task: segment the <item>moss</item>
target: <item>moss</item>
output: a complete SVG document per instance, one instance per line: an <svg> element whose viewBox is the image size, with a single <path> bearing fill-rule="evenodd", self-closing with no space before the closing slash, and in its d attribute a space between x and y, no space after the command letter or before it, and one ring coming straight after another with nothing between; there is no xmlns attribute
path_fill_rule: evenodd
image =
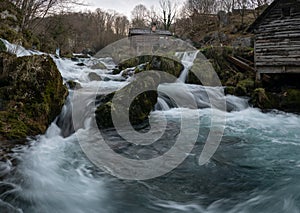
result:
<svg viewBox="0 0 300 213"><path fill-rule="evenodd" d="M147 64L143 70L139 69L137 70L138 72L142 71L153 70L163 71L168 73L174 76L179 77L181 72L184 68L182 64L179 62L170 58L158 56L145 55L137 57L133 58L132 58L123 62L119 64L119 70L123 70L129 68L136 67L139 65L148 63Z"/></svg>
<svg viewBox="0 0 300 213"><path fill-rule="evenodd" d="M8 139L15 139L24 138L27 136L28 128L26 124L24 123L22 119L18 117L16 112L0 112L0 123L1 121L0 130L0 135L6 135L4 136Z"/></svg>
<svg viewBox="0 0 300 213"><path fill-rule="evenodd" d="M147 91L134 98L129 108L129 115L129 119L132 125L137 125L142 123L147 120L150 113L154 108L157 101L157 91ZM118 96L116 97L117 103L121 103L119 107L118 111L124 111L128 110L126 106L121 104L126 102L130 93L137 88L157 88L159 80L159 75L155 74L148 74L145 78L136 80L130 84L118 91ZM113 96L114 98L115 93L112 93L104 97L101 97L99 101L103 103L96 109L96 120L99 127L106 128L113 127L113 123L111 115L111 112L116 110L112 102ZM123 114L118 121L119 123L125 121L125 116L128 116L128 115Z"/></svg>
<svg viewBox="0 0 300 213"><path fill-rule="evenodd" d="M280 97L275 94L271 94L273 93L266 92L264 88L258 88L254 90L250 100L250 102L254 107L258 107L262 109L279 109L280 101Z"/></svg>
<svg viewBox="0 0 300 213"><path fill-rule="evenodd" d="M282 109L286 109L287 111L300 112L300 90L296 89L289 89L283 93L282 101L281 103L281 107Z"/></svg>
<svg viewBox="0 0 300 213"><path fill-rule="evenodd" d="M227 86L227 88L226 86L224 92L225 94L226 95L235 95L235 87L231 86Z"/></svg>
<svg viewBox="0 0 300 213"><path fill-rule="evenodd" d="M22 35L14 30L7 26L1 26L0 31L0 37L7 40L11 42L14 42L22 39Z"/></svg>
<svg viewBox="0 0 300 213"><path fill-rule="evenodd" d="M255 84L254 80L250 79L244 79L246 80L239 81L236 88L235 94L239 96L249 96L251 95L251 91L253 91Z"/></svg>
<svg viewBox="0 0 300 213"><path fill-rule="evenodd" d="M1 119L2 125L9 129L2 129L0 136L2 138L13 139L20 139L27 136L40 134L44 133L48 126L60 112L66 96L67 94L67 89L62 83L62 78L52 58L48 56L38 56L18 57L5 53L1 53L0 59L3 60L2 67L2 80L8 86L1 87L1 95L5 96L4 106L2 106L2 113L6 114L9 119Z"/></svg>

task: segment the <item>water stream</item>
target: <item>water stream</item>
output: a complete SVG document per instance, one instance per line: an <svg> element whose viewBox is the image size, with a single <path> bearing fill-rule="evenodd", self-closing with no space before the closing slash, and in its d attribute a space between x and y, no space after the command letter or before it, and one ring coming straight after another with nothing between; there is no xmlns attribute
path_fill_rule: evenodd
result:
<svg viewBox="0 0 300 213"><path fill-rule="evenodd" d="M206 140L211 124L212 111L205 91L219 89L193 85L187 85L189 93L179 93L182 82L168 85L160 85L160 93L173 91L175 95L185 98L194 97L197 103L198 109L181 109L176 107L172 101L162 96L159 97L156 110L151 113L152 119L158 121L164 117L168 120L166 132L159 142L147 147L143 147L137 150L123 141L113 129L103 130L106 139L114 149L126 156L134 155L141 158L146 158L159 155L169 149L178 134L182 110L193 115L195 110L199 113L200 131L195 147L192 152L180 166L164 176L145 181L130 181L120 180L104 172L91 163L82 151L78 141L78 134L91 142L95 139L92 133L94 129L85 122L87 129L82 129L74 135L72 131L71 113L72 105L71 98L74 92L70 91L70 96L59 117L51 125L45 134L32 139L27 145L15 147L11 156L17 162L15 167L9 162L0 164L0 173L8 170L9 174L0 182L0 212L55 213L150 213L158 212L167 213L185 212L190 213L217 213L225 212L236 213L245 212L296 213L300 212L300 116L276 111L264 113L247 105L246 99L226 95L227 110L226 115L226 127L221 144L216 153L209 163L200 167L197 160ZM121 81L121 76L112 76L109 70L92 70L88 66L100 61L108 67L113 67L112 59L81 59L86 66L80 67L72 60L53 57L65 81L72 80L79 82L83 88L92 90L96 88L103 94L109 93L128 84L128 81ZM114 80L97 82L89 80L88 76L89 72L95 72L103 78L107 77Z"/></svg>

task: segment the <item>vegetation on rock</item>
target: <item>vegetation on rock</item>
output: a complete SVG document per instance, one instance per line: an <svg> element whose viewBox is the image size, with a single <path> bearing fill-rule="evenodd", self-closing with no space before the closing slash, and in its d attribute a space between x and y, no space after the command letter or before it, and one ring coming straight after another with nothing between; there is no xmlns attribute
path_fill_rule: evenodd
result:
<svg viewBox="0 0 300 213"><path fill-rule="evenodd" d="M134 73L138 73L142 71L153 70L163 71L168 73L176 77L179 77L181 73L184 68L182 64L181 63L170 58L160 56L144 55L127 60L119 64L119 72L128 68L130 68L137 67ZM139 65L143 65L141 64L146 64L141 68L137 66ZM113 73L117 73L116 71Z"/></svg>
<svg viewBox="0 0 300 213"><path fill-rule="evenodd" d="M54 62L50 56L30 56L17 58L16 56L5 53L0 53L0 98L1 102L0 111L0 136L1 140L6 139L21 139L26 137L44 133L50 124L60 112L66 96L67 94L67 90L62 81L62 78Z"/></svg>
<svg viewBox="0 0 300 213"><path fill-rule="evenodd" d="M113 122L111 114L118 111L125 112L129 110L129 120L132 125L137 125L142 123L147 120L150 113L154 108L154 107L157 102L157 98L158 96L157 91L150 90L142 93L136 96L130 105L129 109L127 105L130 97L137 88L143 89L144 88L157 88L161 79L157 73L152 73L141 79L137 79L122 89L118 91L100 98L101 105L96 109L96 120L99 127L105 128L114 127ZM125 121L127 114L123 113L118 119L119 124ZM114 103L118 103L118 106L115 106ZM112 101L115 100L115 102Z"/></svg>

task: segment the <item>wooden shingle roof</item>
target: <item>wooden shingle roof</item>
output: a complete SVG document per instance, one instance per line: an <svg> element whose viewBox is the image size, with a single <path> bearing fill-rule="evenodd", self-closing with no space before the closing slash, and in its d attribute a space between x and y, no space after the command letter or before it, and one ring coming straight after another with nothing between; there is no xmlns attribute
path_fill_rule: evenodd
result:
<svg viewBox="0 0 300 213"><path fill-rule="evenodd" d="M281 1L285 1L283 0L274 0L264 11L254 22L254 23L251 24L247 30L247 32L248 32L252 33L257 27L269 14L273 9L273 8L277 6L277 4Z"/></svg>
<svg viewBox="0 0 300 213"><path fill-rule="evenodd" d="M150 29L140 28L130 28L129 31L129 36L146 35L156 35L160 36L158 35L167 36L172 36L172 33L170 31L164 30L159 30L159 29L154 32Z"/></svg>

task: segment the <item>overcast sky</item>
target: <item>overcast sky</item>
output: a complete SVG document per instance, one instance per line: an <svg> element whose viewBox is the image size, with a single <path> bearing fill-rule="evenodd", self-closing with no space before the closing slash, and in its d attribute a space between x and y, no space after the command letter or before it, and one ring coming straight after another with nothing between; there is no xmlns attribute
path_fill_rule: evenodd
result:
<svg viewBox="0 0 300 213"><path fill-rule="evenodd" d="M87 3L92 6L84 7L84 9L87 9L93 11L97 8L99 8L107 10L111 9L123 14L129 17L130 19L131 13L131 12L136 5L141 4L145 5L148 9L149 8L153 5L156 7L154 8L159 8L159 0L86 0ZM181 4L186 0L177 0L179 4ZM173 1L175 0L170 0Z"/></svg>

